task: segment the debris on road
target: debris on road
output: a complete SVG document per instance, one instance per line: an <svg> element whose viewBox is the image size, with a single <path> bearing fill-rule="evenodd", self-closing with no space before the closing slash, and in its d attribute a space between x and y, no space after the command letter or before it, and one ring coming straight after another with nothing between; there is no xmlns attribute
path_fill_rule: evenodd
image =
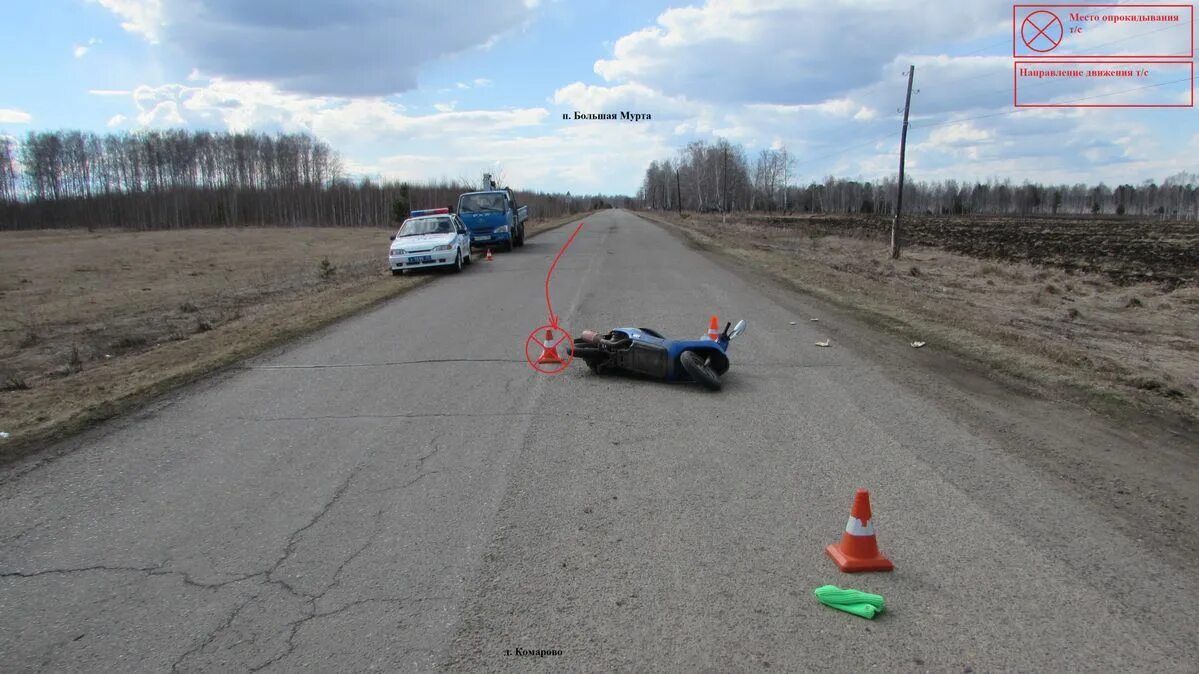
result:
<svg viewBox="0 0 1199 674"><path fill-rule="evenodd" d="M854 589L842 589L833 585L825 585L815 589L814 594L821 603L830 607L868 619L873 619L878 613L885 611L885 600L883 596Z"/></svg>
<svg viewBox="0 0 1199 674"><path fill-rule="evenodd" d="M914 348L921 348L925 346L927 342L921 341L913 341L910 345Z"/></svg>
<svg viewBox="0 0 1199 674"><path fill-rule="evenodd" d="M798 324L797 323L796 321L795 321L791 321L789 324L793 326Z"/></svg>
<svg viewBox="0 0 1199 674"><path fill-rule="evenodd" d="M0 431L0 439L8 439L11 435L7 432Z"/></svg>
<svg viewBox="0 0 1199 674"><path fill-rule="evenodd" d="M816 342L815 345L819 347L830 347L831 345L831 341L827 339L821 342Z"/></svg>
<svg viewBox="0 0 1199 674"><path fill-rule="evenodd" d="M811 321L815 322L821 320L818 318L810 318L810 322Z"/></svg>

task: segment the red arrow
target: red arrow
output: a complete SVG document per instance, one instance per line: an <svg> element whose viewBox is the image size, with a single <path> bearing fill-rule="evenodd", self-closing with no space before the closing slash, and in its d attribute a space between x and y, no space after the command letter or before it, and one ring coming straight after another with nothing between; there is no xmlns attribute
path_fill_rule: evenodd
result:
<svg viewBox="0 0 1199 674"><path fill-rule="evenodd" d="M558 317L553 313L549 290L550 283L550 279L558 261L582 228L584 223L580 222L556 256L547 273L545 284L545 292L548 314L549 312L549 324L556 329L558 328Z"/></svg>

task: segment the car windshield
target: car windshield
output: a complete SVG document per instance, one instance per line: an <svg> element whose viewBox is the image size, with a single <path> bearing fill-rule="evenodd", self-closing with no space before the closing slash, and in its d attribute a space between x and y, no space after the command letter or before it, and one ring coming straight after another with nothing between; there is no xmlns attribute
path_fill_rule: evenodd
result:
<svg viewBox="0 0 1199 674"><path fill-rule="evenodd" d="M505 197L501 194L471 194L460 197L458 212L463 213L493 211L503 212L505 209Z"/></svg>
<svg viewBox="0 0 1199 674"><path fill-rule="evenodd" d="M431 234L452 233L454 228L449 217L438 217L436 218L424 218L410 219L404 222L397 235L397 238L402 237Z"/></svg>

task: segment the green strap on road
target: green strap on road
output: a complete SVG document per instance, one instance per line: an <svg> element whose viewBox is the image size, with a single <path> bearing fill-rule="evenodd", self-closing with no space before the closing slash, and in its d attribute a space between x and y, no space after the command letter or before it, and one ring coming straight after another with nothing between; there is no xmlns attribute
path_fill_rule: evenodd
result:
<svg viewBox="0 0 1199 674"><path fill-rule="evenodd" d="M885 599L880 595L864 592L854 589L841 589L831 584L815 588L814 593L820 602L830 607L868 619L872 619L879 613L883 612L885 608Z"/></svg>

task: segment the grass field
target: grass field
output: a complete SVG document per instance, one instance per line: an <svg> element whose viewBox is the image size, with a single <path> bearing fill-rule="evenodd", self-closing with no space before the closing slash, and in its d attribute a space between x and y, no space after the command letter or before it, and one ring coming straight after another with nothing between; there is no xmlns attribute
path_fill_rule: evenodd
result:
<svg viewBox="0 0 1199 674"><path fill-rule="evenodd" d="M983 215L955 216L905 215L904 241L917 245L934 246L980 258L1048 265L1066 270L1099 273L1120 284L1155 283L1170 287L1199 282L1199 221L1164 221L1154 217L1046 215L1021 216ZM856 215L753 215L745 219L745 223L811 234L885 238L889 236L891 217Z"/></svg>
<svg viewBox="0 0 1199 674"><path fill-rule="evenodd" d="M1097 400L1127 402L1156 411L1175 413L1194 421L1199 415L1199 285L1183 280L1196 272L1172 257L1155 270L1144 255L1114 246L1122 232L1105 235L1095 226L1077 230L1097 232L1089 243L1079 238L1076 259L1086 258L1085 251L1109 246L1103 270L1085 271L1076 262L1063 267L963 254L939 246L917 245L906 248L900 261L890 260L885 242L853 221L781 224L764 219L732 220L722 226L719 216L650 214L675 225L700 247L725 253L812 294L865 313L909 338L976 358L997 369L1037 383L1068 385L1098 395ZM1130 282L1145 272L1155 272L1155 282ZM956 237L949 242L956 247L965 240Z"/></svg>
<svg viewBox="0 0 1199 674"><path fill-rule="evenodd" d="M385 255L390 230L367 228L246 228L140 232L63 230L0 233L0 413L0 430L11 435L0 443L0 459L9 458L128 409L154 395L317 328L440 276L436 271L395 278L386 270ZM579 218L581 214L562 219L533 221L528 227L530 235Z"/></svg>

